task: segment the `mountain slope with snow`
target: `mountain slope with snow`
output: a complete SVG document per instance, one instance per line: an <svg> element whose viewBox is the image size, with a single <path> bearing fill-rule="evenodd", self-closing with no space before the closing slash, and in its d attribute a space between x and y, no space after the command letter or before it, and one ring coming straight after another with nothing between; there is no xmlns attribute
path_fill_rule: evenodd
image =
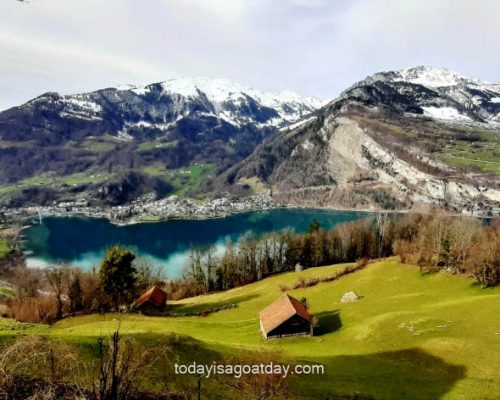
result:
<svg viewBox="0 0 500 400"><path fill-rule="evenodd" d="M466 78L451 71L426 67L416 67L405 70L377 73L355 84L303 123L295 125L284 134L268 138L247 158L219 177L213 185L223 191L252 182L255 188L268 188L277 201L301 206L373 209L406 209L430 204L456 212L473 213L483 215L500 215L500 119L499 85Z"/></svg>
<svg viewBox="0 0 500 400"><path fill-rule="evenodd" d="M279 133L281 129L301 121L322 106L322 101L311 98L303 98L291 92L269 93L246 87L222 79L184 78L141 86L128 85L72 95L46 93L20 106L0 112L0 185L9 185L7 201L14 195L16 204L26 202L48 202L63 195L69 197L103 197L106 192L119 201L130 199L126 192L141 195L153 189L164 194L170 186L172 191L195 190L199 184L199 178L189 176L191 169L216 172L224 170L249 155L262 140ZM39 177L57 181L57 193L50 187L31 188L32 181ZM73 182L75 174L86 183L72 188L65 182Z"/></svg>
<svg viewBox="0 0 500 400"><path fill-rule="evenodd" d="M177 79L144 86L124 86L75 95L45 94L23 105L0 113L0 204L7 193L9 204L44 203L67 200L128 203L141 196L172 194L204 198L233 196L238 197L268 192L279 202L307 206L373 209L405 209L431 204L453 211L487 215L500 215L500 85L467 78L449 70L426 67L415 67L404 70L377 73L353 85L328 104L312 98L303 98L291 92L267 93L219 79Z"/></svg>
<svg viewBox="0 0 500 400"><path fill-rule="evenodd" d="M466 77L447 69L434 68L423 66L419 66L397 71L393 71L377 73L357 83L344 92L339 97L352 99L357 96L362 100L363 96L373 100L374 96L370 92L377 91L386 98L379 98L383 104L390 102L392 97L393 103L405 111L428 116L432 118L452 121L457 120L494 124L500 124L500 85Z"/></svg>
<svg viewBox="0 0 500 400"><path fill-rule="evenodd" d="M142 87L132 86L124 86L75 95L62 95L55 93L47 93L23 105L0 113L0 135L5 139L10 140L13 134L16 138L38 136L38 132L49 130L57 135L57 129L60 125L65 132L72 123L71 130L81 132L81 129L104 130L122 139L130 139L141 135L146 128L150 135L153 130L159 135L173 131L180 124L195 120L206 121L212 119L211 125L229 124L239 129L248 126L255 128L279 128L296 122L321 107L324 103L318 99L307 97L303 98L291 92L267 93L220 79L195 78L191 79L183 78L153 84ZM206 126L201 126L198 133L202 134ZM51 139L57 141L57 136ZM20 114L23 121L19 121Z"/></svg>

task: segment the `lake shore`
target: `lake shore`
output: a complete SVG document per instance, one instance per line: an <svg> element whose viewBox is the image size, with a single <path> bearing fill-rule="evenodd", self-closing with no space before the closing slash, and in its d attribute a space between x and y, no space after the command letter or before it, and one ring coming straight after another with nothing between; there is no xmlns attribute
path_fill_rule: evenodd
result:
<svg viewBox="0 0 500 400"><path fill-rule="evenodd" d="M257 195L235 200L224 198L215 199L207 203L199 203L190 199L178 198L174 196L165 199L157 200L144 199L135 201L129 204L116 206L91 206L85 203L65 202L50 206L32 206L17 208L4 208L0 210L6 217L17 220L25 220L35 217L40 218L50 216L68 217L75 216L82 216L94 218L104 218L116 225L129 225L141 223L158 222L172 220L201 220L224 217L245 212L266 210L287 207L273 201L270 196L262 195Z"/></svg>
<svg viewBox="0 0 500 400"><path fill-rule="evenodd" d="M30 219L54 216L59 217L71 217L80 216L92 218L103 218L118 226L123 226L146 223L153 223L172 220L203 220L226 217L237 214L254 211L260 211L276 209L303 209L331 211L343 211L375 213L380 212L395 214L429 214L433 212L432 208L426 207L397 210L385 210L374 208L347 208L334 205L330 206L318 206L314 207L297 204L281 204L276 202L268 195L256 195L244 198L232 200L225 198L219 198L206 203L200 203L192 199L180 198L174 196L159 200L141 199L125 205L113 206L93 206L76 202L65 202L50 206L32 206L16 208L0 208L0 213L14 220L23 221ZM439 211L451 216L471 217L485 219L498 219L500 216L492 216L476 215L468 213L453 213L443 210Z"/></svg>

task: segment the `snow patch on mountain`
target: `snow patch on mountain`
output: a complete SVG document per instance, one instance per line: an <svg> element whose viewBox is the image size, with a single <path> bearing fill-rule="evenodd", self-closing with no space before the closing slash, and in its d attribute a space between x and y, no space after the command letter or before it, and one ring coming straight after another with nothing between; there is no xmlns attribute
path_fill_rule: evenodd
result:
<svg viewBox="0 0 500 400"><path fill-rule="evenodd" d="M419 66L396 71L391 71L376 73L355 84L341 94L338 100L345 101L352 100L369 104L379 104L397 108L411 113L418 107L424 111L424 115L441 120L455 120L463 122L471 122L496 124L500 113L500 85L476 79L466 77L448 69L423 66Z"/></svg>
<svg viewBox="0 0 500 400"><path fill-rule="evenodd" d="M273 108L283 103L292 103L303 104L312 109L316 109L322 106L326 102L312 97L302 97L295 93L290 91L285 91L277 93L263 92L250 87L243 86L224 79L211 79L210 78L184 78L169 80L161 83L163 89L166 93L173 94L178 94L185 97L196 97L203 93L210 101L217 103L222 103L227 101L244 99L248 96L265 106ZM136 92L141 89L135 89Z"/></svg>
<svg viewBox="0 0 500 400"><path fill-rule="evenodd" d="M200 77L202 78L182 78L169 80L156 84L131 89L130 91L139 96L145 96L160 85L163 96L179 96L185 99L193 101L205 97L211 104L217 117L238 127L243 123L252 121L246 121L234 111L228 111L228 109L238 108L246 104L249 100L253 100L261 106L274 109L279 117L270 119L264 123L260 123L261 126L280 126L286 123L293 123L298 121L303 117L322 107L327 102L313 97L303 97L291 91L284 91L277 93L265 92L249 87L237 84L225 79L212 79Z"/></svg>
<svg viewBox="0 0 500 400"><path fill-rule="evenodd" d="M98 113L102 111L102 107L98 104L92 101L90 101L86 99L82 96L77 96L79 97L71 97L65 98L65 102L70 105L76 108L79 108L83 110Z"/></svg>
<svg viewBox="0 0 500 400"><path fill-rule="evenodd" d="M424 115L437 119L448 120L452 120L471 121L471 118L459 113L458 110L452 107L436 107L430 106L428 107L421 107L424 111Z"/></svg>
<svg viewBox="0 0 500 400"><path fill-rule="evenodd" d="M316 120L317 117L313 116L306 118L299 121L295 123L288 125L283 128L280 129L283 131L285 131L295 129L305 124L314 120Z"/></svg>
<svg viewBox="0 0 500 400"><path fill-rule="evenodd" d="M440 68L435 68L424 66L419 66L402 70L397 73L400 76L394 80L399 81L403 81L411 83L418 84L431 88L447 87L456 85L466 79L465 77L448 69Z"/></svg>
<svg viewBox="0 0 500 400"><path fill-rule="evenodd" d="M115 89L119 91L132 90L139 88L135 85L129 84L122 84L112 88Z"/></svg>

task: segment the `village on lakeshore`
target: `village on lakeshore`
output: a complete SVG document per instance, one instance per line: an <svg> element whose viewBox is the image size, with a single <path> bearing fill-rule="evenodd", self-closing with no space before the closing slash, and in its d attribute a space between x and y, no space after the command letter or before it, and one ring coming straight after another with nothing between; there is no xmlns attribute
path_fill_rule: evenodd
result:
<svg viewBox="0 0 500 400"><path fill-rule="evenodd" d="M200 203L190 199L173 196L158 200L154 200L150 195L134 201L127 205L109 206L92 206L84 199L78 201L62 202L49 206L42 206L30 205L18 208L0 207L0 213L10 218L20 218L46 216L63 216L80 215L94 217L106 218L116 223L126 223L156 221L172 219L203 219L219 217L242 212L278 208L282 205L275 203L269 195L257 195L233 200L224 197L214 199L206 203Z"/></svg>

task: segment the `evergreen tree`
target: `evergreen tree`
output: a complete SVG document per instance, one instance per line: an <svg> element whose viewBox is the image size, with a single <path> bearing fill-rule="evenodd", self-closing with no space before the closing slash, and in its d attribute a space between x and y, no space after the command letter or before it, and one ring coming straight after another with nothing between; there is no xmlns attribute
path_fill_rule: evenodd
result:
<svg viewBox="0 0 500 400"><path fill-rule="evenodd" d="M70 304L70 308L71 312L75 312L83 310L83 297L81 285L80 278L77 273L72 280L69 286L68 292L68 296Z"/></svg>
<svg viewBox="0 0 500 400"><path fill-rule="evenodd" d="M113 246L108 248L105 257L101 263L99 272L101 289L109 300L112 308L117 309L120 303L129 301L135 293L134 292L136 280L136 271L133 262L136 256L127 249L123 249L118 246Z"/></svg>
<svg viewBox="0 0 500 400"><path fill-rule="evenodd" d="M308 234L319 231L320 227L320 225L316 218L313 218L307 232Z"/></svg>
<svg viewBox="0 0 500 400"><path fill-rule="evenodd" d="M451 245L450 241L447 237L442 240L442 242L441 251L438 256L438 260L437 265L442 266L446 268L450 266L451 262Z"/></svg>

